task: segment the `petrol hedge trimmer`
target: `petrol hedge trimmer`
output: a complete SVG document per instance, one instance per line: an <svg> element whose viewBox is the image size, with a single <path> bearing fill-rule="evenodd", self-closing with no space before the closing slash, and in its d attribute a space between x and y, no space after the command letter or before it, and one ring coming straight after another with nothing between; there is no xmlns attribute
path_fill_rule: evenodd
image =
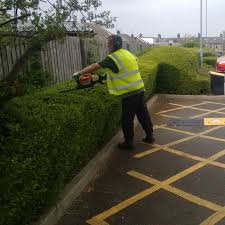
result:
<svg viewBox="0 0 225 225"><path fill-rule="evenodd" d="M98 83L100 84L104 84L104 82L102 81L106 80L106 76L105 74L101 75L95 75L89 74L81 75L78 73L76 73L72 75L72 77L75 82L75 88L60 91L60 93L67 92L74 90L84 89L87 88L94 87L94 85Z"/></svg>

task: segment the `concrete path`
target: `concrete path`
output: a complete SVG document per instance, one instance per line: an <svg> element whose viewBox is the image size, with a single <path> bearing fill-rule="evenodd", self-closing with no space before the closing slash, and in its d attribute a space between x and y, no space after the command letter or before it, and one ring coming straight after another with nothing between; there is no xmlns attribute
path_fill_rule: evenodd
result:
<svg viewBox="0 0 225 225"><path fill-rule="evenodd" d="M167 121L173 118L225 118L225 101L218 101L196 100L193 96L193 99L162 99L156 103L151 110L151 114L155 125L155 131L156 143L153 145L145 144L140 141L143 135L142 128L138 127L135 134L135 139L136 149L131 152L116 150L108 168L101 177L87 188L78 199L76 199L70 209L57 225L83 225L87 224L96 225L215 225L225 225L225 126L167 126Z"/></svg>

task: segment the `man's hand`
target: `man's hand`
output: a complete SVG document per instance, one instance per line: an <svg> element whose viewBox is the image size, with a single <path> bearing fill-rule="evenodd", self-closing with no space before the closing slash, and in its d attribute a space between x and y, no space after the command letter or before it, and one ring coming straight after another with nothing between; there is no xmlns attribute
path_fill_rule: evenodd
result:
<svg viewBox="0 0 225 225"><path fill-rule="evenodd" d="M72 77L74 80L75 78L76 77L81 75L79 74L81 73L77 72L73 74Z"/></svg>

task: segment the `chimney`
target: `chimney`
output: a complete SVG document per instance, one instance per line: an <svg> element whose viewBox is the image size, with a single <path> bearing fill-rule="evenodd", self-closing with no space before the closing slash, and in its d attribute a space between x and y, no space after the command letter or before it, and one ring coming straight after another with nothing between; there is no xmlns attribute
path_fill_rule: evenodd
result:
<svg viewBox="0 0 225 225"><path fill-rule="evenodd" d="M82 25L84 23L86 23L86 19L83 17L81 20Z"/></svg>

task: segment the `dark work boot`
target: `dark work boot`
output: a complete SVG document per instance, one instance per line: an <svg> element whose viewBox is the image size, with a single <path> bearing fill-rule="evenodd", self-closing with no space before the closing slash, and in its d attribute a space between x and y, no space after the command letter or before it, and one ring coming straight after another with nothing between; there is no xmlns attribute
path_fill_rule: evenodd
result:
<svg viewBox="0 0 225 225"><path fill-rule="evenodd" d="M134 146L132 142L123 142L118 144L118 148L121 150L134 150Z"/></svg>
<svg viewBox="0 0 225 225"><path fill-rule="evenodd" d="M153 134L150 136L146 136L146 137L142 139L142 141L149 144L153 144L155 142L155 138L154 138Z"/></svg>

